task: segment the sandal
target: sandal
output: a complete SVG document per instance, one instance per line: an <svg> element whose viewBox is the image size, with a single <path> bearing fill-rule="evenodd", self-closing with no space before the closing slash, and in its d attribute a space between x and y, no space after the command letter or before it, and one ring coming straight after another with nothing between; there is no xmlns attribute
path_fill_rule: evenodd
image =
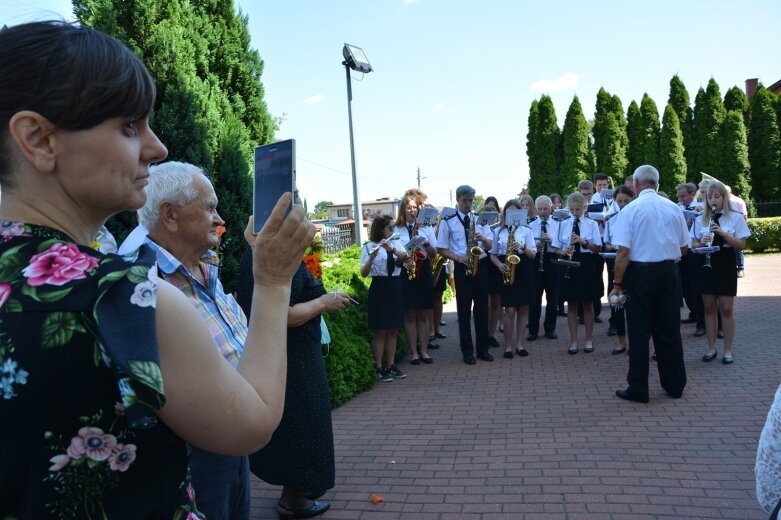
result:
<svg viewBox="0 0 781 520"><path fill-rule="evenodd" d="M577 346L570 346L568 350L568 353L572 355L573 355L577 354L579 349L578 348Z"/></svg>

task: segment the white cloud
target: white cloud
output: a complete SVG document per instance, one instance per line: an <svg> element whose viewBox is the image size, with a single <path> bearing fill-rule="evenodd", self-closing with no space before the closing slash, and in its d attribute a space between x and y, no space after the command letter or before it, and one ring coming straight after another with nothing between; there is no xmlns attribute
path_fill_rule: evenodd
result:
<svg viewBox="0 0 781 520"><path fill-rule="evenodd" d="M326 98L324 95L318 94L310 97L305 100L304 99L304 103L310 105L314 104L318 104L324 101Z"/></svg>
<svg viewBox="0 0 781 520"><path fill-rule="evenodd" d="M446 107L445 103L438 103L434 105L433 108L438 111L444 110Z"/></svg>
<svg viewBox="0 0 781 520"><path fill-rule="evenodd" d="M529 86L529 89L534 92L556 92L564 90L573 89L577 86L579 77L576 73L569 72L554 80L544 79L537 80Z"/></svg>

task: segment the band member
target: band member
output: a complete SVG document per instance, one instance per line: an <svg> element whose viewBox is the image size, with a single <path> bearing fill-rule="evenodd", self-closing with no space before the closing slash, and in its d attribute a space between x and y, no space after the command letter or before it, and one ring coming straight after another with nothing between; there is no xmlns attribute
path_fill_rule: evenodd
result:
<svg viewBox="0 0 781 520"><path fill-rule="evenodd" d="M706 327L709 350L701 359L708 363L717 357L716 340L717 310L721 312L724 332L724 347L722 364L733 364L733 343L735 332L735 319L733 313L734 300L737 290L737 274L735 250L744 248L746 240L751 234L742 215L730 207L728 193L724 185L719 182L712 182L707 189L707 200L702 216L696 219L690 231L693 247L720 246L721 250L709 254L704 263L700 280L700 289L704 306Z"/></svg>
<svg viewBox="0 0 781 520"><path fill-rule="evenodd" d="M567 204L572 217L562 222L560 233L563 238L560 253L580 263L580 267L568 267L562 280L561 290L567 303L568 317L568 326L571 340L568 352L576 355L579 350L577 342L577 308L579 303L583 307L586 335L584 352L589 353L594 352L593 339L593 302L595 295L593 255L601 250L602 243L596 222L585 217L586 207L586 198L580 193L576 192L569 195Z"/></svg>
<svg viewBox="0 0 781 520"><path fill-rule="evenodd" d="M616 213L611 216L605 224L604 240L604 244L606 252L617 252L617 248L612 244L614 232L619 222L622 209L633 200L633 194L632 190L621 184L615 192L614 197ZM611 354L617 355L627 351L626 338L626 328L625 311L622 304L621 306L611 306L611 314L609 321L611 329L615 330L619 343L617 348L612 349ZM615 259L610 258L606 261L608 272L608 281L609 279L608 291L612 293L615 265Z"/></svg>
<svg viewBox="0 0 781 520"><path fill-rule="evenodd" d="M557 193L550 194L552 212L563 208L564 204L561 196ZM558 316L567 317L567 314L565 306L565 302L562 294L560 289L558 293L557 314ZM559 288L561 284L561 279L564 274L564 270L559 270Z"/></svg>
<svg viewBox="0 0 781 520"><path fill-rule="evenodd" d="M704 332L704 316L697 317L697 310L698 306L695 302L695 293L693 281L689 274L690 266L690 259L695 254L690 251L682 257L679 266L682 295L689 312L688 318L680 320L683 324L696 323L700 324ZM685 183L677 186L676 193L679 207L684 211L694 211L703 204L695 200L695 195L697 192L697 186L692 183ZM687 225L691 228L694 219L687 218ZM702 305L700 302L699 307L702 312ZM697 298L700 298L698 291ZM697 328L701 328L698 324Z"/></svg>
<svg viewBox="0 0 781 520"><path fill-rule="evenodd" d="M473 366L476 362L474 352L476 346L477 357L485 361L494 361L488 350L487 292L486 281L487 269L480 267L479 260L487 257L486 251L492 246L490 226L477 226L476 216L471 212L475 191L471 186L463 185L456 189L457 212L442 221L437 244L439 254L454 261L455 267L454 279L457 291L456 296L460 344L464 362ZM471 316L474 308L476 344L472 343Z"/></svg>
<svg viewBox="0 0 781 520"><path fill-rule="evenodd" d="M501 304L504 308L504 358L513 359L513 348L520 357L528 356L528 351L522 346L522 338L527 325L529 305L534 297L534 290L532 269L536 251L536 246L530 229L523 223L513 223L506 220L508 209L522 209L520 200L514 199L506 202L490 255L490 260L502 277L501 296ZM512 340L517 337L517 344Z"/></svg>
<svg viewBox="0 0 781 520"><path fill-rule="evenodd" d="M596 255L591 258L593 265L594 276L593 281L595 285L595 294L592 306L595 323L602 323L601 314L601 299L604 293L604 286L602 274L604 269L604 262L601 256ZM593 204L603 204L603 212L607 209L601 197L601 195L597 196L595 190L595 184L588 180L579 181L578 190L586 199L586 206ZM600 177L600 186L607 187L607 175L603 173L598 173L596 177ZM584 323L584 314L581 306L578 310L578 323ZM603 233L603 228L600 222L596 222L600 236L601 237ZM585 216L588 217L588 208L586 210Z"/></svg>
<svg viewBox="0 0 781 520"><path fill-rule="evenodd" d="M386 382L405 378L406 374L396 366L395 361L398 331L404 324L403 290L400 277L401 271L399 265L408 257L400 239L392 239L393 231L392 217L388 215L377 215L372 222L370 230L370 241L361 248L360 272L363 277L371 275L372 279L368 294L368 326L373 330L372 347L375 363L377 381Z"/></svg>
<svg viewBox="0 0 781 520"><path fill-rule="evenodd" d="M497 326L501 329L502 309L500 295L501 286L502 284L500 272L488 261L486 267L488 274L487 280L488 298L488 343L490 347L498 347L500 346L495 337ZM497 198L490 196L485 199L481 212L486 211L498 212L500 207ZM496 233L492 232L492 239Z"/></svg>
<svg viewBox="0 0 781 520"><path fill-rule="evenodd" d="M530 223L530 227L536 242L537 254L534 269L534 277L535 297L530 306L529 329L528 341L533 341L537 339L539 332L539 326L543 291L546 295L546 311L543 325L545 336L549 339L558 339L555 331L556 325L558 297L561 271L555 267L552 261L555 257L555 250L562 248L559 239L559 223L551 218L552 204L550 197L543 195L537 198L535 205L538 218Z"/></svg>
<svg viewBox="0 0 781 520"><path fill-rule="evenodd" d="M563 200L561 196L557 193L553 193L550 195L551 203L551 207L553 211L560 209L563 207Z"/></svg>
<svg viewBox="0 0 781 520"><path fill-rule="evenodd" d="M434 231L432 226L421 225L416 221L419 211L419 198L411 194L403 197L393 232L399 235L402 242L411 240L416 236L422 236L426 239L419 248L408 252L409 256L404 264L401 275L404 298L404 326L409 344L412 365L429 364L434 362L428 352L428 340L431 327L430 322L432 313L433 275L431 264L431 258L436 255Z"/></svg>
<svg viewBox="0 0 781 520"><path fill-rule="evenodd" d="M443 309L443 297L445 290L450 278L449 269L450 261L443 257L439 257L438 252L432 261L433 277L432 333L429 337L428 349L438 349L439 345L435 340L447 338L445 334L441 332ZM441 222L439 214L434 227L434 234L435 238L431 245L436 246L437 239ZM426 207L434 207L429 204L425 204Z"/></svg>

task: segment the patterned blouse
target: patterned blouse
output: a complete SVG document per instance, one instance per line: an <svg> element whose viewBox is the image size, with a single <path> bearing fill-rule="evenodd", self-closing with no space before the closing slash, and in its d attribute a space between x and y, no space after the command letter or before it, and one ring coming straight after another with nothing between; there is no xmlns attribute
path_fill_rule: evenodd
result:
<svg viewBox="0 0 781 520"><path fill-rule="evenodd" d="M194 518L197 512L189 480L184 442L156 418L156 412L165 402L155 327L156 283L153 252L143 247L132 258L102 253L78 244L62 233L45 227L7 221L0 222L0 419L0 518Z"/></svg>

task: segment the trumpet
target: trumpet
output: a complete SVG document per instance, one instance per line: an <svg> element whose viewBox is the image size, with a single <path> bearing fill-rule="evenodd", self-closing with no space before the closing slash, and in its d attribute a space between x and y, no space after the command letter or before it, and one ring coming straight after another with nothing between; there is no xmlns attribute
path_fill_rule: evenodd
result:
<svg viewBox="0 0 781 520"><path fill-rule="evenodd" d="M391 236L384 240L386 243L392 241L396 240L401 236L397 233L395 233L391 235ZM382 241L381 243L372 248L368 253L373 254L377 252L382 246Z"/></svg>
<svg viewBox="0 0 781 520"><path fill-rule="evenodd" d="M515 238L515 234L516 226L512 225L509 229L508 234L506 257L505 264L507 267L507 271L503 273L503 284L507 286L514 285L516 266L521 260L519 256L514 253L517 246Z"/></svg>
<svg viewBox="0 0 781 520"><path fill-rule="evenodd" d="M478 246L475 237L475 230L476 218L471 218L470 227L467 236L467 257L466 275L470 277L475 277L477 273L479 265L479 258L484 253L483 249Z"/></svg>
<svg viewBox="0 0 781 520"><path fill-rule="evenodd" d="M716 208L717 207L713 206L711 208L710 218L708 226L708 232L711 236L708 245L712 245L713 241L712 232L711 228L714 222L713 218ZM712 269L711 258L711 252L706 253L703 268L708 269Z"/></svg>

